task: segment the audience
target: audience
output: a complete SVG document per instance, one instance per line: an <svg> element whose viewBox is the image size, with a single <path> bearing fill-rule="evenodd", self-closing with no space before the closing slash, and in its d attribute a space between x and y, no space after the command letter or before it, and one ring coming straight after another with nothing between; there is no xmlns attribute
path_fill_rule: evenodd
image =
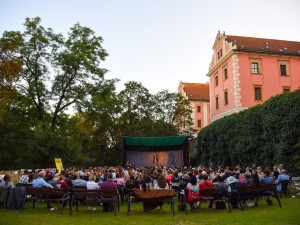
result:
<svg viewBox="0 0 300 225"><path fill-rule="evenodd" d="M65 188L67 193L72 186L77 187L81 187L89 189L104 189L116 189L121 186L123 191L129 189L138 188L145 191L148 189L167 189L172 188L179 191L188 188L215 188L216 194L224 193L226 190L234 205L234 193L231 192L241 185L252 185L256 186L262 184L276 183L278 192L281 190L281 181L287 180L292 181L292 173L287 173L282 164L278 166L274 166L272 172L268 166L262 172L262 167L254 165L245 169L240 166L223 168L219 166L215 168L209 168L200 166L195 168L183 167L158 167L154 168L132 167L123 168L121 167L92 167L85 169L72 167L58 173L47 172L46 179L44 171L40 170L36 174L35 170L29 171L25 169L22 175L18 180L18 183L27 184L32 183L32 187ZM10 175L5 175L4 180L0 182L0 186L6 186L13 189L13 184L10 180ZM95 211L95 204L90 204L87 209ZM112 210L112 205L107 205L106 211ZM50 203L47 202L48 207L52 208ZM255 199L255 205L257 205L258 199ZM212 207L213 200L209 206Z"/></svg>

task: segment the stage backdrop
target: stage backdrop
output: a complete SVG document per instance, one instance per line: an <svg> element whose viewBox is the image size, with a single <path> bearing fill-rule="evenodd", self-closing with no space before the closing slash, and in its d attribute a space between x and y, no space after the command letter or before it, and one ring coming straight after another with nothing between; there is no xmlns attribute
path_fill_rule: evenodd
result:
<svg viewBox="0 0 300 225"><path fill-rule="evenodd" d="M134 167L135 166L152 167L156 165L159 166L172 166L170 165L178 166L189 165L188 144L186 136L177 136L175 137L124 137L124 165L130 164Z"/></svg>

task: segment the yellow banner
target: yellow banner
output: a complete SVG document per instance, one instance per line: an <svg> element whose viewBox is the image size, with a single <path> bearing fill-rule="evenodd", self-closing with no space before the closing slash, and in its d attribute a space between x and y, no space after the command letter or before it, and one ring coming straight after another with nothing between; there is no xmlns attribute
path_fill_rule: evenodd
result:
<svg viewBox="0 0 300 225"><path fill-rule="evenodd" d="M62 163L61 158L55 158L55 162L57 170L59 170L59 172L60 174L63 169L63 167Z"/></svg>

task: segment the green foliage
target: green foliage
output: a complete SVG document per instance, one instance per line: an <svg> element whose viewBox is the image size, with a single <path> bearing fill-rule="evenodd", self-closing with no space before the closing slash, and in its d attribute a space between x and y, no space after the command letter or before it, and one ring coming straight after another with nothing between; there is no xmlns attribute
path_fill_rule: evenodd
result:
<svg viewBox="0 0 300 225"><path fill-rule="evenodd" d="M214 122L200 131L198 135L197 156L199 164L205 164L209 158L213 158L214 164L224 166L242 164L240 165L249 166L253 163L264 166L272 166L282 162L285 166L295 170L295 165L293 158L297 152L293 146L297 143L300 132L300 89L290 93L286 93L273 97L261 105L258 105L233 115L227 116Z"/></svg>
<svg viewBox="0 0 300 225"><path fill-rule="evenodd" d="M8 43L14 46L5 59L12 59L18 63L18 68L22 65L22 74L18 80L14 79L17 93L3 111L3 123L0 123L0 169L38 168L54 167L54 157L62 158L63 166L84 166L119 165L122 161L123 136L173 136L179 133L179 123L174 123L183 117L185 126L191 120L189 102L177 94L163 91L153 95L140 83L132 81L125 84L125 89L117 94L115 86L117 79L104 79L106 70L100 67L101 63L108 55L101 45L103 39L95 34L91 29L75 24L70 30L67 37L56 33L50 28L46 29L41 24L41 18L37 17L32 19L26 18L24 32L14 31L5 31L0 41L1 47ZM5 66L3 62L10 61L1 59L0 72L10 67ZM75 115L71 116L66 113L72 108Z"/></svg>

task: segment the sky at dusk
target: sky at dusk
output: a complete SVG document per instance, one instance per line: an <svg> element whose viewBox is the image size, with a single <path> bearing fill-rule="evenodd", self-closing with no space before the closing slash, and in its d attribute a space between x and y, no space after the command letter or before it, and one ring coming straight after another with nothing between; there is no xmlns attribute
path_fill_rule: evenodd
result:
<svg viewBox="0 0 300 225"><path fill-rule="evenodd" d="M300 37L300 0L253 0L249 1L243 0L210 1L194 0L99 0L95 1L87 0L83 1L75 0L54 0L48 1L34 0L0 0L0 35L6 30L23 30L26 16L32 18L37 16L41 17L43 26L53 28L55 32L66 35L70 28L77 22L94 30L96 34L104 39L103 46L109 54L105 62L99 66L109 70L106 78L116 78L121 79L117 86L120 91L124 83L132 80L140 82L153 93L164 89L168 89L173 92L177 90L180 80L187 82L204 83L208 82L207 72L213 54L212 47L218 30L227 34L233 35L299 41Z"/></svg>

